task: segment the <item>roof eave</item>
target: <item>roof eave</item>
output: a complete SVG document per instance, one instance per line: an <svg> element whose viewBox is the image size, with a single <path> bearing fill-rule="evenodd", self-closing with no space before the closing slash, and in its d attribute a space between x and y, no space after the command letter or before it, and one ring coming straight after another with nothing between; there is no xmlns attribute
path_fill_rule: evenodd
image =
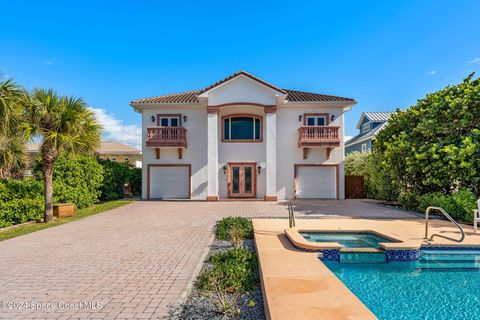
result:
<svg viewBox="0 0 480 320"><path fill-rule="evenodd" d="M295 104L302 104L321 105L325 105L344 106L352 106L356 104L358 102L354 100L355 101L289 101L287 100L283 103L288 105Z"/></svg>
<svg viewBox="0 0 480 320"><path fill-rule="evenodd" d="M169 107L176 106L174 107L183 106L201 106L201 103L195 102L197 103L149 103L145 103L131 102L129 105L140 112L141 109L148 108L153 107L151 108L160 107Z"/></svg>

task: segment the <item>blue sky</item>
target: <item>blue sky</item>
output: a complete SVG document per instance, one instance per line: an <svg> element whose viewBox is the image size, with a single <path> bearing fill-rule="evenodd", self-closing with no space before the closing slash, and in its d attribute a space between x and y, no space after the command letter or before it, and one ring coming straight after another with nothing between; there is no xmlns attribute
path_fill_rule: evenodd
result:
<svg viewBox="0 0 480 320"><path fill-rule="evenodd" d="M42 87L54 88L61 94L81 96L95 109L106 129L105 138L140 145L140 116L132 111L129 102L137 98L202 88L242 68L279 87L352 97L359 102L346 116L346 135L356 134L355 125L362 111L387 111L410 106L427 93L458 82L474 71L480 72L480 34L477 29L480 18L480 1L254 1L77 1L11 1L2 3L2 17L0 21L0 69L5 76L13 77L27 88Z"/></svg>

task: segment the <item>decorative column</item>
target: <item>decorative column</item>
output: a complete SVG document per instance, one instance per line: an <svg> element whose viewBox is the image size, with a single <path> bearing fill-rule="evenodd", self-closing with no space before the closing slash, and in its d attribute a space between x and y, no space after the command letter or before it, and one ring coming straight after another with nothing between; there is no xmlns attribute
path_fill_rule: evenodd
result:
<svg viewBox="0 0 480 320"><path fill-rule="evenodd" d="M266 121L265 125L266 141L265 139L266 151L266 190L265 201L277 201L276 172L276 116L276 107L269 107L265 109L265 117Z"/></svg>
<svg viewBox="0 0 480 320"><path fill-rule="evenodd" d="M208 123L207 149L208 159L208 188L207 201L218 201L218 135L218 108L213 108L207 107Z"/></svg>

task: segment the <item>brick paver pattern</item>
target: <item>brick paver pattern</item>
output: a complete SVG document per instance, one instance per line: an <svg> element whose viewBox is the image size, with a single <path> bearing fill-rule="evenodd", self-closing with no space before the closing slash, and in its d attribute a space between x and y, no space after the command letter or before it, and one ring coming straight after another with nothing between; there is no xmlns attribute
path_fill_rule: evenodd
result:
<svg viewBox="0 0 480 320"><path fill-rule="evenodd" d="M287 218L286 203L254 202L198 202L176 201L156 202L140 201L116 209L74 222L0 242L0 319L20 318L25 319L163 319L168 317L169 308L179 300L189 284L213 238L213 229L216 221L225 216L272 217ZM388 209L357 200L341 201L305 201L296 203L298 215L320 217L336 215L344 216L413 218L405 212ZM84 302L91 302L90 308L77 305Z"/></svg>

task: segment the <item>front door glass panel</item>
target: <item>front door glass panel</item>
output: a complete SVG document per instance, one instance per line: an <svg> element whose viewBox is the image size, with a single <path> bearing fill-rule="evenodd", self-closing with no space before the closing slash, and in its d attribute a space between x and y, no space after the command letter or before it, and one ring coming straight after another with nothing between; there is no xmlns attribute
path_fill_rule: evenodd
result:
<svg viewBox="0 0 480 320"><path fill-rule="evenodd" d="M251 193L252 191L252 168L251 166L248 166L244 167L244 189L245 193Z"/></svg>
<svg viewBox="0 0 480 320"><path fill-rule="evenodd" d="M236 166L232 167L232 192L233 194L237 194L240 193L240 167Z"/></svg>

